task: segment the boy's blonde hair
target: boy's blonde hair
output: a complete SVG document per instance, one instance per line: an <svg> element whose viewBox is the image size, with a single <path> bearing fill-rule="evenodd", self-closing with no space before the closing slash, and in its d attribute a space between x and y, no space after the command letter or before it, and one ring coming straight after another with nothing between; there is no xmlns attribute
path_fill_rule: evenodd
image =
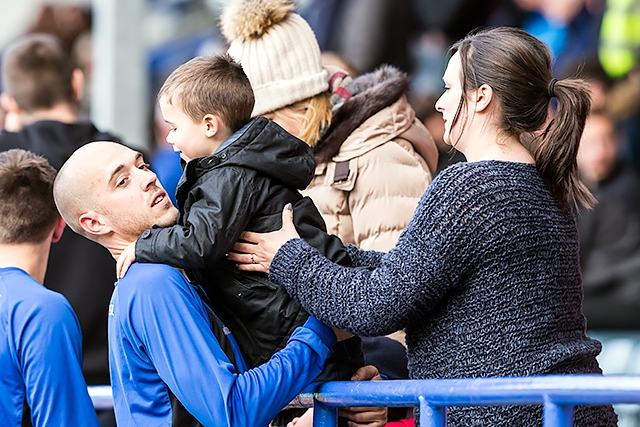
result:
<svg viewBox="0 0 640 427"><path fill-rule="evenodd" d="M199 122L206 114L213 114L219 117L232 132L238 130L250 120L255 100L251 85L241 66L227 54L197 57L185 63L172 72L166 80L158 93L158 100L164 98L167 103L182 109L187 116L194 122Z"/></svg>

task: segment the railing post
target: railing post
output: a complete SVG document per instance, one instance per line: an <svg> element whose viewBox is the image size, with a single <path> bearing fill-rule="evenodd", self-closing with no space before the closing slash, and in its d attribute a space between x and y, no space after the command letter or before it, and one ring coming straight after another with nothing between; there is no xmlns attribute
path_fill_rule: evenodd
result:
<svg viewBox="0 0 640 427"><path fill-rule="evenodd" d="M446 407L437 407L429 404L423 396L419 396L420 408L420 427L446 427L447 423Z"/></svg>
<svg viewBox="0 0 640 427"><path fill-rule="evenodd" d="M572 427L573 423L574 407L570 405L559 405L550 400L548 397L545 396L543 410L543 427Z"/></svg>
<svg viewBox="0 0 640 427"><path fill-rule="evenodd" d="M314 403L313 424L314 427L337 427L338 413L338 408L326 406L314 399Z"/></svg>

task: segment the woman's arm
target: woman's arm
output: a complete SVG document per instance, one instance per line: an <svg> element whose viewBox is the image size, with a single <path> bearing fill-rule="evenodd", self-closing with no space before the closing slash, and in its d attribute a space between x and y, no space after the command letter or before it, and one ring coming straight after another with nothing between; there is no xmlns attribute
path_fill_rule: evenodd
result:
<svg viewBox="0 0 640 427"><path fill-rule="evenodd" d="M379 258L379 264L373 270L345 268L332 263L296 236L289 218L283 218L283 230L265 234L243 233L244 240L258 244L242 243L236 245L236 249L244 254L229 255L239 263L250 263L252 259L256 264L240 265L241 270L269 271L271 280L285 287L292 297L299 300L307 311L324 322L353 333L368 336L384 335L405 327L417 319L424 317L458 281L467 267L466 258L473 248L468 242L467 230L459 224L469 221L468 216L473 215L474 205L467 196L460 198L460 190L444 182L434 194L429 189L420 201L414 217L394 248ZM283 216L292 216L291 212L285 210Z"/></svg>
<svg viewBox="0 0 640 427"><path fill-rule="evenodd" d="M354 244L348 244L345 246L349 255L352 260L354 267L380 267L381 260L385 253L377 251L362 250L358 249Z"/></svg>

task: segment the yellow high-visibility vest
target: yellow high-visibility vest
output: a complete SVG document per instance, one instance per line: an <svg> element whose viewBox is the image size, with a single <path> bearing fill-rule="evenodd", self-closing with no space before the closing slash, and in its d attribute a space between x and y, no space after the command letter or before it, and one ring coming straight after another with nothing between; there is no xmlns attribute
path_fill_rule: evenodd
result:
<svg viewBox="0 0 640 427"><path fill-rule="evenodd" d="M602 66L609 76L615 79L622 78L635 66L640 56L640 0L606 0L606 8L602 22L600 33L599 59Z"/></svg>

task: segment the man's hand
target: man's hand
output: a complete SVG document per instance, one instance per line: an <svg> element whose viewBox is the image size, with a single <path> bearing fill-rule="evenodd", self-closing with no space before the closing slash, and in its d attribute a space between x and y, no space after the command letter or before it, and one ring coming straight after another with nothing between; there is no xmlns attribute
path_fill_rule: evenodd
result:
<svg viewBox="0 0 640 427"><path fill-rule="evenodd" d="M387 407L356 407L354 408L339 408L338 412L339 416L344 417L348 420L347 424L351 427L383 427L387 422ZM381 380L378 369L372 365L368 365L359 368L351 378L352 381L365 380ZM309 409L300 417L295 417L286 427L313 427L313 409Z"/></svg>
<svg viewBox="0 0 640 427"><path fill-rule="evenodd" d="M119 257L117 261L116 269L118 279L123 278L131 264L135 261L135 241L125 248Z"/></svg>
<svg viewBox="0 0 640 427"><path fill-rule="evenodd" d="M339 408L338 415L347 418L349 427L383 427L387 422L387 407L350 407L346 408ZM365 380L380 380L382 379L377 368L372 365L367 365L358 369L351 379L352 381Z"/></svg>

